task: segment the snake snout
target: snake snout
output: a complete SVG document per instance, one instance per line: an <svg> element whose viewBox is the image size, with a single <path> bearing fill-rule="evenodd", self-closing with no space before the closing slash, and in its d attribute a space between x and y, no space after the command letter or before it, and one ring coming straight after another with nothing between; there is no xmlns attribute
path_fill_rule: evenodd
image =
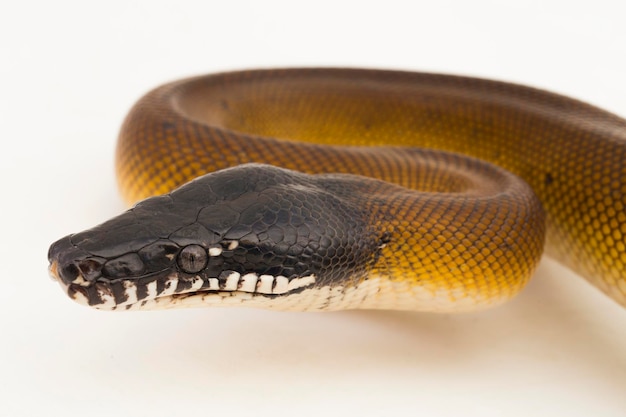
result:
<svg viewBox="0 0 626 417"><path fill-rule="evenodd" d="M66 285L77 284L94 281L101 276L104 260L93 256L76 246L72 242L72 235L68 235L52 244L49 249L48 258L50 265L50 271L53 276L62 283Z"/></svg>
<svg viewBox="0 0 626 417"><path fill-rule="evenodd" d="M73 245L71 243L71 235L70 235L58 240L51 245L48 252L48 258L50 265L50 271L57 279L68 285L79 276L79 272L78 268L72 261L68 262L68 253L75 252ZM69 258L73 257L71 254Z"/></svg>

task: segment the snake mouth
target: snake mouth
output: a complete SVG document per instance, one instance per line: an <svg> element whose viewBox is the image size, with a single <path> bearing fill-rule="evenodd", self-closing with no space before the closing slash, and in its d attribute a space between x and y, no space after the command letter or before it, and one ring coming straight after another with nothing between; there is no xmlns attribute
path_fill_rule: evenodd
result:
<svg viewBox="0 0 626 417"><path fill-rule="evenodd" d="M71 283L65 283L59 276L57 262L51 262L49 269L50 276L61 285L69 297L80 304L103 310L134 310L163 309L186 306L194 306L198 300L203 305L209 304L214 305L224 304L231 305L243 304L247 301L259 298L273 299L300 292L313 286L316 280L315 275L288 278L283 276L261 275L253 272L241 273L234 271L224 271L217 277L187 276L174 272L166 271L139 278L111 280L90 282L79 274Z"/></svg>

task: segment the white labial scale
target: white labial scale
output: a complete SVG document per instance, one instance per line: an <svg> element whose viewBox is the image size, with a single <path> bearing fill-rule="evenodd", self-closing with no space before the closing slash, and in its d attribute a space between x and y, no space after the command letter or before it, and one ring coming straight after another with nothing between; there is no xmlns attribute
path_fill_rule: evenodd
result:
<svg viewBox="0 0 626 417"><path fill-rule="evenodd" d="M178 279L175 277L167 280L165 283L163 292L159 294L160 298L162 296L171 295L175 293L178 283Z"/></svg>
<svg viewBox="0 0 626 417"><path fill-rule="evenodd" d="M211 246L210 248L209 246L208 252L209 256L215 257L221 255L222 251L222 247L220 246Z"/></svg>
<svg viewBox="0 0 626 417"><path fill-rule="evenodd" d="M274 287L272 291L273 294L283 294L287 292L288 292L288 288L289 282L288 278L287 278L283 276L277 276L275 279L275 283Z"/></svg>
<svg viewBox="0 0 626 417"><path fill-rule="evenodd" d="M123 303L124 305L136 303L138 301L137 294L137 287L135 283L128 281L124 281L125 293L127 297L127 300Z"/></svg>
<svg viewBox="0 0 626 417"><path fill-rule="evenodd" d="M81 292L77 291L72 295L73 300L74 300L79 303L87 306L89 305L87 297L84 296Z"/></svg>
<svg viewBox="0 0 626 417"><path fill-rule="evenodd" d="M203 284L203 279L198 276L197 276L193 278L192 286L191 287L188 291L196 291L200 289L201 288Z"/></svg>
<svg viewBox="0 0 626 417"><path fill-rule="evenodd" d="M261 275L257 284L256 292L266 294L272 294L272 289L274 281L274 277L270 275Z"/></svg>
<svg viewBox="0 0 626 417"><path fill-rule="evenodd" d="M147 296L146 299L154 299L157 295L157 284L156 280L151 282L146 285L147 292Z"/></svg>
<svg viewBox="0 0 626 417"><path fill-rule="evenodd" d="M224 288L224 290L229 291L236 291L238 288L238 286L240 278L240 274L237 272L231 272L231 274L226 278L226 282Z"/></svg>
<svg viewBox="0 0 626 417"><path fill-rule="evenodd" d="M316 279L314 275L308 275L310 276L306 276L299 278L295 278L289 281L288 286L288 291L291 291L295 289L307 286L314 283Z"/></svg>
<svg viewBox="0 0 626 417"><path fill-rule="evenodd" d="M372 277L354 286L328 286L313 288L303 288L300 292L277 297L268 297L260 293L260 288L270 292L274 284L274 277L267 275L261 275L256 282L257 293L219 290L217 279L209 280L210 287L220 292L201 292L180 298L164 297L137 304L137 309L163 309L179 307L234 306L244 306L296 311L327 311L358 308L406 310L440 312L453 312L474 310L504 301L507 297L495 298L479 293L469 293L464 289L428 289L405 282L393 282L383 277ZM95 306L100 309L114 309L113 297L104 295L105 303ZM309 285L315 280L314 276L300 278L291 285ZM78 303L89 304L84 296L77 292L72 296ZM156 292L156 282L147 285L149 295ZM243 282L240 276L240 286L249 286L248 278Z"/></svg>
<svg viewBox="0 0 626 417"><path fill-rule="evenodd" d="M99 295L103 302L96 307L100 308L112 308L117 305L116 304L113 295L100 290L98 290Z"/></svg>
<svg viewBox="0 0 626 417"><path fill-rule="evenodd" d="M216 278L210 278L208 279L209 283L209 290L219 290L219 280Z"/></svg>
<svg viewBox="0 0 626 417"><path fill-rule="evenodd" d="M245 292L254 292L257 284L258 278L257 274L251 273L249 273L242 276L240 282L239 290Z"/></svg>

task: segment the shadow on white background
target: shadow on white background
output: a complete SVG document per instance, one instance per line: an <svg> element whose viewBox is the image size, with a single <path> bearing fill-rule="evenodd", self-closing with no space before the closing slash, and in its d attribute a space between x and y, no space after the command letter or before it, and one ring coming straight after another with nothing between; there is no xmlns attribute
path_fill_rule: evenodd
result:
<svg viewBox="0 0 626 417"><path fill-rule="evenodd" d="M180 310L121 314L94 311L71 303L47 277L46 247L58 237L95 225L123 209L115 188L112 164L116 133L127 108L146 90L169 79L232 68L319 65L383 67L468 74L521 82L567 94L626 115L626 31L619 2L508 2L482 1L423 3L299 2L109 2L98 5L72 1L22 3L5 6L0 18L3 65L0 69L0 130L4 147L0 155L3 181L0 314L0 416L68 416L321 415L532 416L581 415L622 416L626 414L626 311L553 262L544 261L526 291L511 303L493 310L458 316L397 312L285 313L237 309Z"/></svg>

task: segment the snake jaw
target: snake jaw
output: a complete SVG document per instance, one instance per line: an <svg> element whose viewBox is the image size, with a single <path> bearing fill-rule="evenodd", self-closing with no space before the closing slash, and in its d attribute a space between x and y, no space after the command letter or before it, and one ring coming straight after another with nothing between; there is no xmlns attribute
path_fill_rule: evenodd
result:
<svg viewBox="0 0 626 417"><path fill-rule="evenodd" d="M80 304L103 310L159 309L177 306L183 298L200 295L204 297L210 294L224 298L238 298L242 301L258 297L275 297L288 295L313 286L316 281L315 275L289 278L283 276L259 275L252 272L243 274L233 271L227 271L214 278L204 278L198 275L192 276L185 276L175 273L160 277L89 282L80 273L69 283L59 273L58 261L51 261L49 268L49 273L52 279L58 282L69 297Z"/></svg>
<svg viewBox="0 0 626 417"><path fill-rule="evenodd" d="M302 174L269 166L252 164L205 175L168 194L147 199L126 212L92 229L62 238L51 246L48 256L55 274L71 298L93 307L104 309L159 308L176 304L178 299L198 295L228 294L229 298L239 299L260 298L277 299L308 288L332 283L339 288L344 282L361 279L380 248L378 233L367 225L363 209L353 202L336 196L337 178ZM350 190L351 177L346 177L344 187Z"/></svg>

